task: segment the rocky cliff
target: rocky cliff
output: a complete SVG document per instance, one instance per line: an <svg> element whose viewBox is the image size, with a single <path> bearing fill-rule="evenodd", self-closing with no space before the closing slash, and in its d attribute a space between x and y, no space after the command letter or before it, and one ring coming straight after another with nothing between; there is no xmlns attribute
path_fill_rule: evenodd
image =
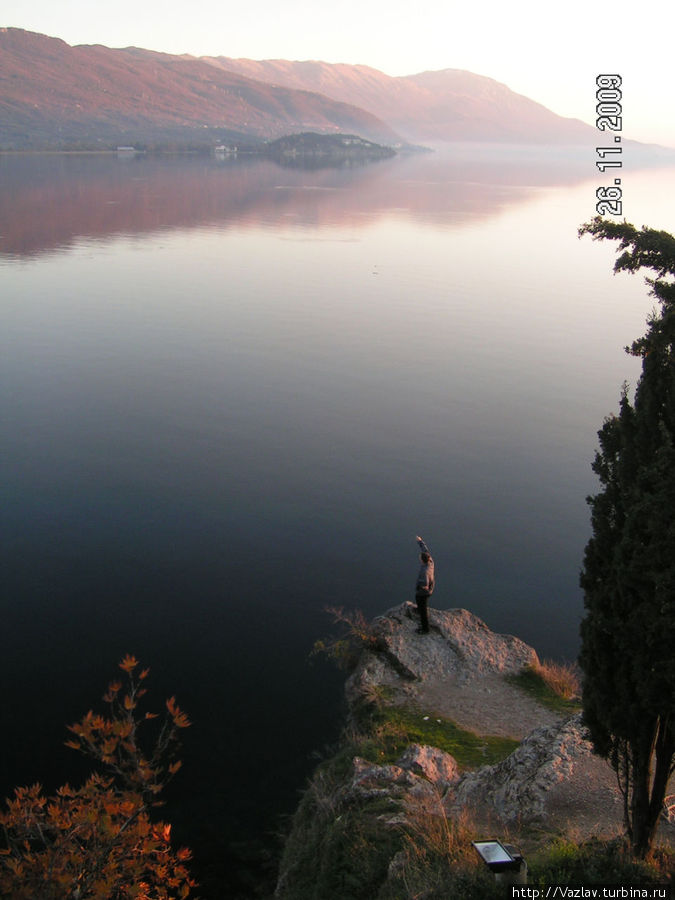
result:
<svg viewBox="0 0 675 900"><path fill-rule="evenodd" d="M367 644L346 684L350 723L345 743L334 759L319 767L298 810L281 867L277 896L286 900L308 896L339 895L342 888L330 882L329 873L349 880L349 860L361 853L367 883L363 896L395 898L414 875L411 858L428 866L442 831L440 858L452 858L457 823L469 821L472 837L506 837L528 849L555 835L573 834L576 840L618 834L622 821L622 800L610 767L593 754L576 708L556 712L524 692L515 676L539 662L536 651L514 636L495 634L479 618L464 609L430 610L431 633L418 635L415 606L407 602L373 621ZM665 836L672 841L672 826L664 821ZM362 896L354 886L342 896ZM465 829L464 845L471 842Z"/></svg>

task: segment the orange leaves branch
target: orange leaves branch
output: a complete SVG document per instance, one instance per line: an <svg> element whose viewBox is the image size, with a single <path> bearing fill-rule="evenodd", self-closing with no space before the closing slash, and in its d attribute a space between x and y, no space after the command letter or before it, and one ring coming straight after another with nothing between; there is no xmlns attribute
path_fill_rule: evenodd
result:
<svg viewBox="0 0 675 900"><path fill-rule="evenodd" d="M150 822L150 809L157 804L157 796L182 765L175 757L178 730L191 724L172 697L167 703L167 718L145 753L139 745L139 727L157 717L157 713L138 714L138 703L146 690L138 685L146 680L150 669L143 669L136 680L134 673L139 661L129 654L119 664L127 679L126 691L120 681L111 682L103 700L110 706L107 717L90 711L69 729L72 736L65 744L101 762L108 774L92 774L81 787L61 786L53 797L44 797L40 784L17 788L0 817L5 846L0 848L0 895L25 900L38 896L47 900L69 896L99 900L136 897L140 900L166 900L170 897L188 897L195 884L186 867L191 852L184 848L174 851L170 845L171 825Z"/></svg>

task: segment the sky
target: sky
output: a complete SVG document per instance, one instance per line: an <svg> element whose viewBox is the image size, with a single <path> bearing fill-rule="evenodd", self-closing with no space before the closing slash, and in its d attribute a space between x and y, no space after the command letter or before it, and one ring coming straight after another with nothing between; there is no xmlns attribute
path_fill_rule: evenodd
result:
<svg viewBox="0 0 675 900"><path fill-rule="evenodd" d="M675 8L668 0L645 0L640 5L626 0L568 0L564 4L537 0L473 0L346 0L326 5L315 0L258 0L252 3L200 0L174 6L162 0L117 0L108 4L87 0L5 0L3 26L19 27L64 39L68 44L99 43L111 47L136 46L175 54L214 55L260 59L275 58L365 64L391 75L405 75L427 70L457 68L492 77L558 113L595 124L596 75L606 73L622 75L622 137L675 147L675 105L672 98L672 38Z"/></svg>

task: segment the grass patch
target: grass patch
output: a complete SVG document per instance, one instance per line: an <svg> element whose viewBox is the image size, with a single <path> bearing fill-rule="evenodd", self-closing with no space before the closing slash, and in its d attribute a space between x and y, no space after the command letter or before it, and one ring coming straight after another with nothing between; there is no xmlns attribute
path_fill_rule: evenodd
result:
<svg viewBox="0 0 675 900"><path fill-rule="evenodd" d="M480 837L469 814L465 813L457 818L449 817L443 801L442 791L411 793L404 800L405 821L402 851L389 870L388 880L376 900L412 900L417 897L426 900L489 900L506 900L504 890L499 890L494 878L480 861L470 842Z"/></svg>
<svg viewBox="0 0 675 900"><path fill-rule="evenodd" d="M520 743L515 739L498 736L482 736L458 727L452 720L440 718L412 706L384 706L377 709L372 715L370 732L359 748L361 755L373 762L384 764L394 763L411 743L433 746L452 755L463 770L497 762L509 756Z"/></svg>
<svg viewBox="0 0 675 900"><path fill-rule="evenodd" d="M670 850L662 848L655 850L650 860L640 861L632 858L627 841L620 838L608 841L593 838L579 844L567 838L560 838L531 857L530 861L530 883L543 888L552 884L571 883L624 885L641 886L672 883L675 860L675 854Z"/></svg>
<svg viewBox="0 0 675 900"><path fill-rule="evenodd" d="M530 695L542 705L556 712L565 713L573 713L578 711L582 708L578 698L573 695L564 697L551 686L551 681L546 678L544 673L553 665L549 663L537 668L530 666L526 667L518 674L506 676L507 681Z"/></svg>

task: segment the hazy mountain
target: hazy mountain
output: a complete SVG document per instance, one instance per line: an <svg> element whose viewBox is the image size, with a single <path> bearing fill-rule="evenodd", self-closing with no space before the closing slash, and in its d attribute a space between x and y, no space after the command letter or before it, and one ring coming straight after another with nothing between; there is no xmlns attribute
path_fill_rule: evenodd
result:
<svg viewBox="0 0 675 900"><path fill-rule="evenodd" d="M243 137L268 139L299 131L348 132L389 144L401 141L392 129L368 112L308 91L270 85L219 68L197 58L176 56L133 48L113 49L98 45L72 47L61 40L13 28L0 29L0 147L25 148L47 146L107 146L139 142L207 145Z"/></svg>
<svg viewBox="0 0 675 900"><path fill-rule="evenodd" d="M367 66L278 60L257 61L222 57L207 60L220 69L291 88L315 91L337 100L353 104L373 113L411 141L501 141L531 143L585 143L596 135L595 129L577 119L564 118L493 79L456 69L422 73L403 77L392 77Z"/></svg>
<svg viewBox="0 0 675 900"><path fill-rule="evenodd" d="M259 61L241 59L177 56L136 48L112 49L99 45L70 46L64 41L14 28L0 29L0 148L29 148L69 146L111 146L134 143L211 146L220 142L277 138L295 132L348 132L382 143L445 141L489 141L568 144L583 143L595 135L595 129L575 119L565 119L490 78L454 69L393 78L368 66L275 60Z"/></svg>

